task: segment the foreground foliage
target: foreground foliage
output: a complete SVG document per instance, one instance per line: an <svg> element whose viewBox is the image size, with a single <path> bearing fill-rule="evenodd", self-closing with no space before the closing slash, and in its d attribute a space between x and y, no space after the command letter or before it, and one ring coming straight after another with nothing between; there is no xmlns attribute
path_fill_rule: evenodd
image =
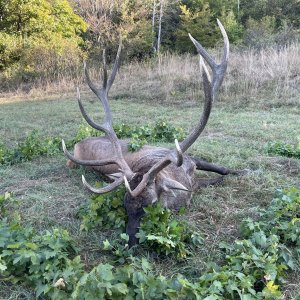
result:
<svg viewBox="0 0 300 300"><path fill-rule="evenodd" d="M123 123L114 125L114 129L119 139L130 139L129 141L128 150L132 152L139 150L142 146L148 143L161 142L174 142L175 139L182 140L186 137L186 133L183 129L179 127L175 127L163 120L158 120L154 125L132 126ZM101 136L103 133L89 126L81 125L75 138L72 142L74 144L84 138L92 136Z"/></svg>
<svg viewBox="0 0 300 300"><path fill-rule="evenodd" d="M174 216L170 210L164 208L159 204L144 208L146 214L142 219L138 236L140 244L146 249L151 249L159 254L168 255L172 255L180 259L192 254L191 250L202 244L203 240L201 236L190 228L186 222L176 220ZM125 192L125 188L121 188L108 194L98 195L93 195L79 210L78 216L82 219L81 230L89 230L96 227L100 227L103 229L114 229L124 233L127 220L127 215L123 203ZM125 253L127 247L128 237L121 234L121 238L126 242L125 246L121 243L113 241L112 242L106 241L105 246L106 250L113 250L115 255L119 256Z"/></svg>
<svg viewBox="0 0 300 300"><path fill-rule="evenodd" d="M187 222L176 220L169 209L163 209L159 203L158 205L150 206L144 209L146 213L142 220L138 235L140 244L144 244L146 249L149 249L158 253L159 254L170 255L174 255L178 258L184 258L189 255L192 255L191 250L195 250L196 247L203 244L203 238L196 232L192 230Z"/></svg>
<svg viewBox="0 0 300 300"><path fill-rule="evenodd" d="M273 200L268 208L260 212L260 219L256 221L248 218L243 223L241 230L244 240L237 240L231 245L222 243L220 247L224 250L224 265L209 264L206 272L199 278L193 282L180 275L170 279L155 273L147 259L134 257L126 250L117 254L124 257L123 261L119 261L115 266L109 263L96 265L89 273L85 271L79 256L74 257L77 251L73 241L65 230L53 229L42 235L38 234L30 227L21 225L20 221L9 221L3 218L0 224L0 274L3 279L15 283L19 281L26 282L34 287L38 295L44 294L53 299L204 299L277 299L281 297L280 286L287 270L299 270L300 241L300 190L295 188L277 191ZM1 215L6 214L7 203L11 201L8 193L0 198ZM106 248L112 248L106 242Z"/></svg>

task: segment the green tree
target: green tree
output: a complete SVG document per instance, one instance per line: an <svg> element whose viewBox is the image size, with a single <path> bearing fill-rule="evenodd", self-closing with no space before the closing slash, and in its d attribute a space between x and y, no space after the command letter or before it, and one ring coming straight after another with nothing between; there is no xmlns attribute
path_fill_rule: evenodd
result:
<svg viewBox="0 0 300 300"><path fill-rule="evenodd" d="M179 27L176 33L176 49L182 52L196 51L194 47L188 40L188 33L190 33L206 47L211 47L215 45L220 36L220 32L217 27L216 18L219 18L223 24L229 37L231 43L237 42L241 39L243 32L243 27L238 22L233 8L235 7L232 0L223 1L219 0L215 1L209 0L182 0L180 8L181 10Z"/></svg>
<svg viewBox="0 0 300 300"><path fill-rule="evenodd" d="M79 16L75 14L72 8L67 0L0 0L0 30L9 34L22 36L25 39L30 37L51 39L51 33L58 33L67 38L79 38L78 34L86 30L86 24Z"/></svg>
<svg viewBox="0 0 300 300"><path fill-rule="evenodd" d="M216 41L216 26L211 21L211 13L208 2L206 3L196 11L197 10L190 9L185 5L180 6L181 10L180 21L180 25L177 31L176 36L176 49L180 52L195 52L195 49L193 45L189 40L188 33L190 33L193 37L202 42L204 46L213 46Z"/></svg>
<svg viewBox="0 0 300 300"><path fill-rule="evenodd" d="M87 26L85 22L75 13L67 0L0 0L0 54L1 58L0 63L0 69L5 70L10 69L10 72L17 71L23 74L32 75L36 74L37 68L53 72L57 69L58 61L66 61L66 57L70 58L72 62L82 54L80 48L83 43L80 34L86 30Z"/></svg>
<svg viewBox="0 0 300 300"><path fill-rule="evenodd" d="M241 21L245 26L249 18L258 21L262 20L263 17L271 17L275 18L275 24L277 29L281 27L286 23L296 29L300 29L300 4L299 0L240 0L241 16Z"/></svg>

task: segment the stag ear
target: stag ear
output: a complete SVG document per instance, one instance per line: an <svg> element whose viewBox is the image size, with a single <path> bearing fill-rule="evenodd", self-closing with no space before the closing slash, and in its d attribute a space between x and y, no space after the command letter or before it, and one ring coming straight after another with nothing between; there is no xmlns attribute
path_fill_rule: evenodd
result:
<svg viewBox="0 0 300 300"><path fill-rule="evenodd" d="M167 192L171 190L178 190L185 191L189 191L188 188L187 188L179 182L170 178L166 177L165 176L162 180L161 184L161 188L165 191Z"/></svg>

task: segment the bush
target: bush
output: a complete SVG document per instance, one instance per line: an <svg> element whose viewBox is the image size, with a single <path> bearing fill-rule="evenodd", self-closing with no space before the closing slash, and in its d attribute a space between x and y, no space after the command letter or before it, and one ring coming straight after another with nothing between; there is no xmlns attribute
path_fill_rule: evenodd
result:
<svg viewBox="0 0 300 300"><path fill-rule="evenodd" d="M176 50L182 53L185 52L196 53L196 50L193 44L189 40L188 33L190 33L195 39L203 42L203 47L210 47L214 46L218 39L217 31L216 22L211 20L212 14L209 7L209 3L205 3L198 11L192 11L185 5L180 6L181 11L180 20L181 18L180 26L176 32L176 42L175 46Z"/></svg>
<svg viewBox="0 0 300 300"><path fill-rule="evenodd" d="M67 0L55 0L51 1L45 0L30 0L24 1L18 0L6 1L1 1L1 11L0 58L0 70L6 71L4 78L7 82L11 81L14 85L26 82L32 82L35 78L42 79L57 79L64 75L72 74L79 66L83 56L82 48L83 40L80 34L87 29L87 24L75 13Z"/></svg>

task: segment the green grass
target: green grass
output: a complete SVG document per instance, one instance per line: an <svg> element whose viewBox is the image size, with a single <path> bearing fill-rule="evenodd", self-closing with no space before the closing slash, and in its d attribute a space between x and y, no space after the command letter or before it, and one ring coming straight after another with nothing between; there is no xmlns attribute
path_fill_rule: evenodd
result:
<svg viewBox="0 0 300 300"><path fill-rule="evenodd" d="M217 243L224 240L232 241L239 236L238 229L241 220L248 216L256 216L257 208L268 205L276 188L299 186L300 178L300 161L296 159L267 155L266 144L270 141L280 140L292 144L299 133L299 107L284 105L263 110L261 105L254 105L245 109L236 107L234 103L220 101L216 103L205 131L189 151L194 155L231 168L242 169L246 168L251 170L247 175L240 177L228 176L222 185L203 189L195 193L192 204L184 217L205 235L205 243L200 251L184 262L178 263L169 259L152 259L156 266L157 271L169 276L179 272L191 278L197 277L205 267L205 263L210 260L217 261L222 257ZM103 240L115 236L113 232L96 229L84 234L79 231L80 221L76 216L79 206L87 200L90 194L82 187L80 174L84 170L69 170L65 165L66 159L62 153L52 157L39 157L30 162L0 167L0 194L9 191L18 199L23 222L32 224L39 230L56 226L60 226L70 231L82 249L81 256L84 262L89 266L106 260L108 254L101 251L100 246ZM56 136L66 139L73 138L82 120L75 98L71 95L61 98L43 99L32 101L6 101L0 105L0 139L7 145L12 147L34 129L38 129L44 136ZM201 103L177 104L140 101L117 97L110 101L115 123L126 123L131 125L154 124L158 119L163 118L174 125L189 129L193 127L201 111ZM34 295L28 288L21 285L11 285L0 280L0 299L34 299ZM85 107L97 121L103 116L100 105L90 93L83 93ZM300 274L293 274L287 283L285 296L288 300L300 290ZM265 99L256 99L257 103L268 101ZM198 176L208 176L204 172ZM172 147L171 143L162 145Z"/></svg>

